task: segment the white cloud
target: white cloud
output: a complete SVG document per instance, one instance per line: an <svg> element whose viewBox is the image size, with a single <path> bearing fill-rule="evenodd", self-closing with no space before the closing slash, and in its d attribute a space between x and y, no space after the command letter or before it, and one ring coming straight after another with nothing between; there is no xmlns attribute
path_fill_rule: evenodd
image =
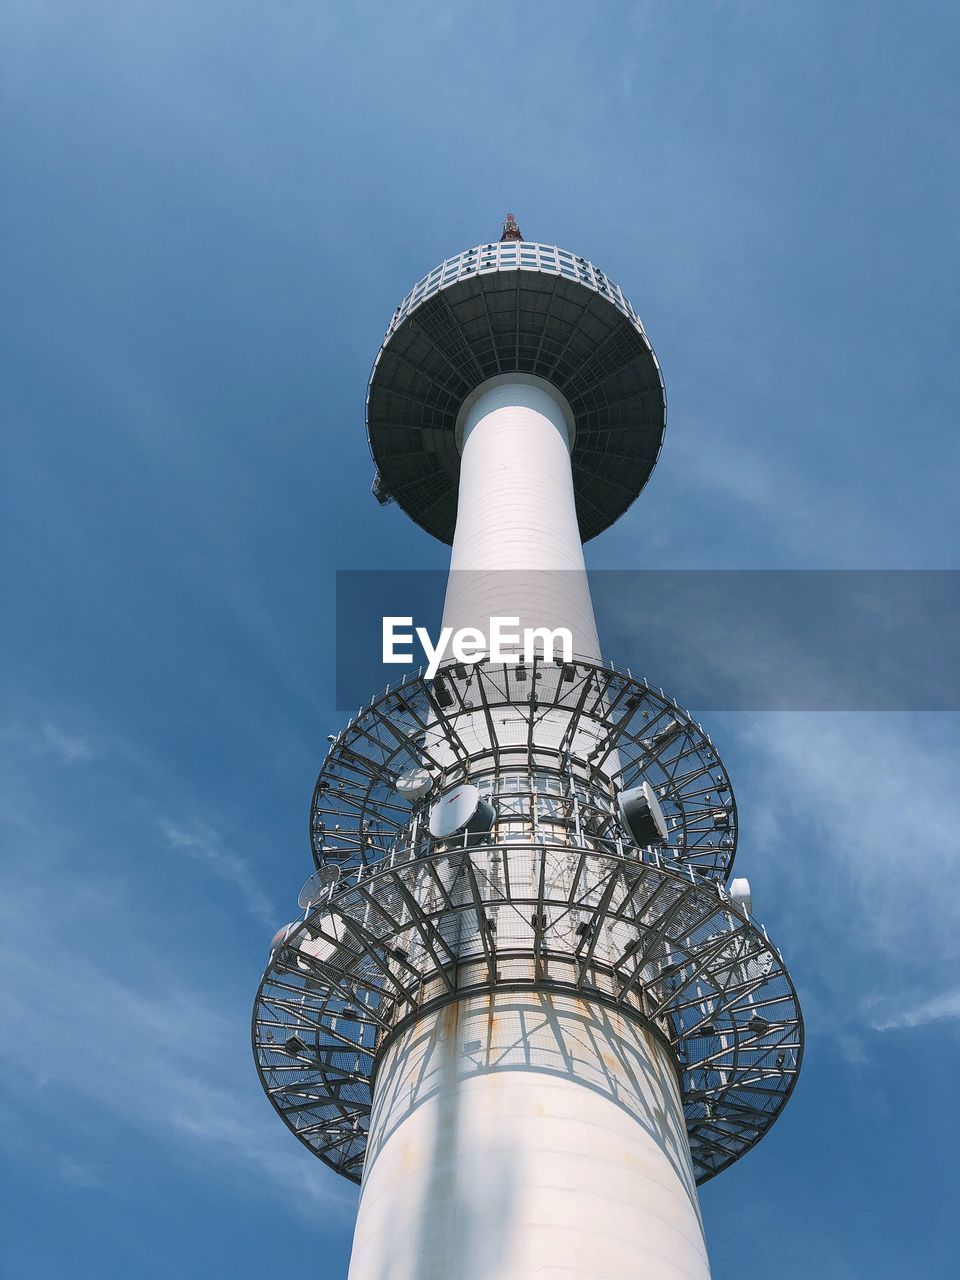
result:
<svg viewBox="0 0 960 1280"><path fill-rule="evenodd" d="M808 1024L851 1063L864 1063L873 1054L869 1033L957 1016L954 994L918 1001L916 992L938 991L960 927L960 902L954 890L960 871L955 835L960 819L958 716L866 713L767 713L729 718L735 740L724 758L731 767L742 824L737 870L753 880L756 911L767 921L795 977ZM725 734L721 716L713 734L722 752Z"/></svg>
<svg viewBox="0 0 960 1280"><path fill-rule="evenodd" d="M262 923L273 929L278 919L276 910L269 898L261 888L246 861L240 856L225 849L219 836L208 826L200 822L194 822L187 828L162 819L158 825L170 847L183 853L207 867L214 876L238 889L250 913Z"/></svg>
<svg viewBox="0 0 960 1280"><path fill-rule="evenodd" d="M924 563L923 549L907 543L911 530L897 527L897 547L891 547L890 524L886 510L871 502L869 494L850 493L849 486L838 491L842 478L797 473L793 457L783 453L765 436L761 445L737 434L735 423L728 430L680 434L670 442L672 466L683 475L685 485L701 493L714 509L726 504L752 512L754 527L764 529L763 540L782 547L795 563L813 562L820 566L888 567Z"/></svg>
<svg viewBox="0 0 960 1280"><path fill-rule="evenodd" d="M97 1166L64 1155L59 1158L57 1165L57 1174L60 1180L75 1186L87 1189L96 1189L102 1187L104 1183L102 1172Z"/></svg>
<svg viewBox="0 0 960 1280"><path fill-rule="evenodd" d="M960 986L904 1008L874 1022L874 1029L880 1031L917 1028L937 1022L960 1019Z"/></svg>
<svg viewBox="0 0 960 1280"><path fill-rule="evenodd" d="M76 951L76 929L37 934L34 923L43 917L43 892L9 884L0 912L0 963L7 977L0 993L0 1019L5 1027L0 1056L6 1063L11 1099L41 1118L46 1104L53 1108L66 1092L106 1109L130 1128L228 1176L255 1174L258 1193L267 1185L300 1212L320 1205L347 1210L350 1195L291 1141L260 1094L247 1041L247 1020L222 1006L203 974L204 956L158 958L130 923L117 926L114 958L107 966L94 963ZM96 1166L65 1149L53 1156L56 1176L79 1185L96 1186L104 1177Z"/></svg>
<svg viewBox="0 0 960 1280"><path fill-rule="evenodd" d="M48 722L43 725L43 740L46 747L65 761L69 763L86 762L93 758L94 752L86 739L81 737L69 734L55 725Z"/></svg>
<svg viewBox="0 0 960 1280"><path fill-rule="evenodd" d="M17 760L21 761L28 756L54 756L64 763L70 764L90 762L97 755L88 737L69 732L51 719L37 719L36 708L25 702L19 715L8 714L0 727L0 746L12 749Z"/></svg>
<svg viewBox="0 0 960 1280"><path fill-rule="evenodd" d="M131 1163L153 1157L160 1148L190 1176L227 1182L238 1194L273 1195L288 1209L329 1225L349 1222L355 1194L290 1137L261 1092L249 1045L249 1022L263 935L218 913L199 929L191 896L177 892L183 868L158 869L150 837L158 833L141 825L138 815L157 812L175 784L162 760L144 760L138 747L99 727L95 753L57 727L64 718L25 700L0 732L0 765L8 781L0 813L5 852L0 871L0 1026L0 1061L5 1087L0 1113L0 1146L6 1159L40 1166L49 1178L92 1189L126 1177ZM273 929L276 915L242 856L231 853L210 823L197 818L186 824L165 823L159 839L237 890L247 910ZM123 1136L109 1158L103 1158L92 1132L108 1116ZM83 772L50 768L52 751L63 761L88 760ZM184 811L199 813L197 799L180 787Z"/></svg>
<svg viewBox="0 0 960 1280"><path fill-rule="evenodd" d="M754 861L773 854L798 911L810 911L814 925L845 935L847 942L908 964L934 961L948 952L960 926L960 901L950 889L960 874L960 857L954 836L960 822L960 795L955 782L960 770L960 746L955 737L958 716L892 713L771 713L747 717L740 732L747 768L745 777L733 777L739 800L744 804L744 843ZM759 829L766 835L766 850L757 848L751 833Z"/></svg>

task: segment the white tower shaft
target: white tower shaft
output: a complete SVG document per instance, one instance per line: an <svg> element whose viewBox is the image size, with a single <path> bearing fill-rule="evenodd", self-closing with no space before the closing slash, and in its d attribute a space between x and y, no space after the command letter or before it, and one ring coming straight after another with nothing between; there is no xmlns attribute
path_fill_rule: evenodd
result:
<svg viewBox="0 0 960 1280"><path fill-rule="evenodd" d="M708 1280L709 1270L673 1054L652 1031L596 1002L563 994L499 991L448 1005L399 1032L379 1062L349 1280L638 1280ZM569 627L581 656L600 657L578 529L570 464L571 429L562 400L538 380L512 376L491 380L468 403L464 417L459 505L443 624L487 628L490 616L517 616L523 625Z"/></svg>
<svg viewBox="0 0 960 1280"><path fill-rule="evenodd" d="M567 627L572 633L574 654L599 660L599 644L579 534L570 461L575 419L561 396L543 379L510 374L487 381L468 399L461 415L461 464L457 520L443 620L445 626L488 628L491 616L519 617L521 626Z"/></svg>

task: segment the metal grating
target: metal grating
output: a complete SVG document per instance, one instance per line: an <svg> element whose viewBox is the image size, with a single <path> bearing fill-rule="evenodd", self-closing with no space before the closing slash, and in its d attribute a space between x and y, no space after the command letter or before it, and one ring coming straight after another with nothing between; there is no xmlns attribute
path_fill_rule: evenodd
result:
<svg viewBox="0 0 960 1280"><path fill-rule="evenodd" d="M439 791L467 776L482 787L503 775L528 774L532 793L541 774L580 780L589 796L575 839L588 839L601 851L647 857L662 864L693 868L697 875L725 880L732 870L738 834L737 808L730 779L710 736L672 698L626 671L582 660L558 666L540 660L514 668L486 663L444 665L437 680L427 681L417 672L376 698L347 725L331 746L315 786L310 813L311 846L317 866L336 864L345 875L363 873L415 839L419 854L433 851L427 831L410 829L418 807L402 800L395 789L399 776L425 767L434 778L434 790L417 804L428 807ZM615 814L614 795L645 780L655 787L670 830L667 844L655 851L638 850Z"/></svg>
<svg viewBox="0 0 960 1280"><path fill-rule="evenodd" d="M569 848L544 846L531 846L487 845L416 858L396 857L307 916L276 948L256 999L252 1031L258 1072L268 1097L293 1133L320 1158L352 1181L359 1181L365 1155L375 1067L392 1035L414 1018L479 992L535 991L572 994L637 1019L671 1045L676 1059L690 1148L698 1182L706 1181L742 1156L768 1132L791 1094L801 1066L803 1033L800 1009L783 961L759 925L739 913L719 885L686 873L584 850L571 861Z"/></svg>

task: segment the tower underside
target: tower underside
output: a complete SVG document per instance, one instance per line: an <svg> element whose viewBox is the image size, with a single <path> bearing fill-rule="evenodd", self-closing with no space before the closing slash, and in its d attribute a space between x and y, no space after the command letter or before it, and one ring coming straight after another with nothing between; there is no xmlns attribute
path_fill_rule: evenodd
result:
<svg viewBox="0 0 960 1280"><path fill-rule="evenodd" d="M378 471L374 491L381 501L395 500L414 521L444 542L452 542L457 521L460 460L456 436L456 419L467 396L485 379L515 373L534 375L552 384L569 401L577 421L577 440L570 455L578 520L583 541L600 534L628 508L644 486L659 457L665 426L665 395L659 366L636 312L617 285L586 259L551 245L510 241L478 246L447 260L417 284L396 310L372 372L367 399L367 433Z"/></svg>

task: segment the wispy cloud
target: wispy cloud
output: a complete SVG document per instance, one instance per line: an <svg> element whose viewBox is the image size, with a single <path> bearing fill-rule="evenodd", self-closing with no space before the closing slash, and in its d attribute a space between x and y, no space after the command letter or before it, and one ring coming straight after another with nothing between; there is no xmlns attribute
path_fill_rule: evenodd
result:
<svg viewBox="0 0 960 1280"><path fill-rule="evenodd" d="M51 963L50 939L39 949L32 923L42 916L42 893L9 883L0 913L0 963L7 977L0 994L0 1016L6 1029L0 1048L12 1096L42 1119L45 1098L53 1109L65 1091L106 1109L129 1128L205 1164L219 1166L232 1179L246 1170L258 1176L258 1188L268 1185L307 1211L309 1206L347 1204L349 1198L284 1133L259 1092L246 1043L246 1018L234 1017L197 973L204 960L187 956L158 959L147 939L139 939L132 912L117 930L113 961L99 965L72 950L68 963ZM65 1149L54 1157L55 1176L82 1186L97 1186L105 1176L95 1165Z"/></svg>
<svg viewBox="0 0 960 1280"><path fill-rule="evenodd" d="M158 825L168 845L205 866L216 878L236 888L240 893L249 912L262 923L271 926L276 924L277 914L272 902L260 886L245 859L225 848L221 839L210 827L201 822L194 822L187 828L162 819Z"/></svg>
<svg viewBox="0 0 960 1280"><path fill-rule="evenodd" d="M902 1008L897 1011L873 1022L874 1029L881 1032L895 1030L917 1028L933 1023L960 1019L960 986Z"/></svg>
<svg viewBox="0 0 960 1280"><path fill-rule="evenodd" d="M688 487L702 494L711 506L727 503L750 512L755 527L766 529L766 537L796 564L814 563L819 567L848 566L886 568L927 563L926 549L914 543L911 528L897 528L898 547L890 547L890 523L884 510L875 508L869 493L851 493L843 477L798 475L793 458L778 448L776 438L764 437L761 443L738 436L735 423L725 431L679 434L670 441L672 463Z"/></svg>
<svg viewBox="0 0 960 1280"><path fill-rule="evenodd" d="M92 1164L63 1155L57 1163L57 1175L61 1181L86 1189L98 1189L104 1185L104 1180L101 1169Z"/></svg>
<svg viewBox="0 0 960 1280"><path fill-rule="evenodd" d="M960 876L960 856L954 836L960 822L960 800L955 783L960 764L960 746L953 735L957 716L858 713L792 714L751 715L742 725L740 740L745 750L746 775L738 789L738 798L746 802L745 844L754 862L773 856L795 896L813 909L817 922L843 931L860 946L901 959L906 942L923 936L925 956L944 955L960 928L960 900L943 890ZM767 849L757 847L757 831L762 832Z"/></svg>
<svg viewBox="0 0 960 1280"><path fill-rule="evenodd" d="M96 750L59 727L65 720L54 709L23 704L0 733L0 764L8 780L9 801L0 806L0 831L6 850L0 873L0 1024L0 1067L5 1083L0 1145L5 1161L40 1166L50 1179L89 1189L114 1186L132 1160L163 1150L171 1163L232 1185L240 1194L269 1195L322 1223L349 1220L355 1193L321 1167L279 1124L257 1081L249 1044L249 1012L256 984L263 930L230 927L230 898L211 909L203 930L198 930L190 897L172 891L182 880L182 869L161 880L149 844L166 844L227 886L259 924L275 925L275 912L244 859L231 851L213 823L200 817L143 828L138 815L157 812L172 783L160 760L155 770L144 766L137 743L123 742L99 725ZM90 1124L103 1115L124 1135L115 1158L101 1159L90 1141ZM202 812L198 798L181 788L183 810L195 816ZM51 766L51 754L65 764L84 763L83 771ZM131 857L131 841L140 837L140 856Z"/></svg>
<svg viewBox="0 0 960 1280"><path fill-rule="evenodd" d="M42 734L44 745L68 764L93 760L94 752L86 738L70 734L52 723L48 722L43 725Z"/></svg>
<svg viewBox="0 0 960 1280"><path fill-rule="evenodd" d="M743 832L737 868L753 880L757 913L771 925L796 979L807 1018L850 1064L873 1060L872 1033L959 1016L960 996L951 992L926 999L922 993L941 990L944 963L952 956L960 923L960 903L952 889L960 876L960 858L954 834L960 821L960 803L955 784L960 758L955 732L957 716L862 713L767 713L727 720L733 731L732 751L724 751L733 773ZM723 716L714 736L723 751Z"/></svg>
<svg viewBox="0 0 960 1280"><path fill-rule="evenodd" d="M15 714L10 708L5 708L6 713L0 726L0 745L14 751L20 760L30 756L53 757L66 764L85 763L93 760L98 755L88 736L69 731L52 718L45 718L38 708L23 699Z"/></svg>

